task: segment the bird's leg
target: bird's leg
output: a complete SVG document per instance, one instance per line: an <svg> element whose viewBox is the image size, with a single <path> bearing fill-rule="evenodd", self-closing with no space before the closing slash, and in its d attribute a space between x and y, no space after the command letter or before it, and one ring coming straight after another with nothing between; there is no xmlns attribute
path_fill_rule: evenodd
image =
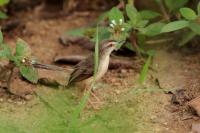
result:
<svg viewBox="0 0 200 133"><path fill-rule="evenodd" d="M93 88L94 87L90 85L92 84L87 84L86 82L84 92L82 93L86 93L87 91L91 91L89 92L91 96L95 98L95 101L94 101L89 98L89 100L88 101L91 106L95 109L99 109L98 105L99 107L99 103L101 106L102 103L100 99L95 95L97 94L94 94Z"/></svg>
<svg viewBox="0 0 200 133"><path fill-rule="evenodd" d="M102 103L100 99L96 96L93 90L91 90L90 93L96 100L98 103Z"/></svg>

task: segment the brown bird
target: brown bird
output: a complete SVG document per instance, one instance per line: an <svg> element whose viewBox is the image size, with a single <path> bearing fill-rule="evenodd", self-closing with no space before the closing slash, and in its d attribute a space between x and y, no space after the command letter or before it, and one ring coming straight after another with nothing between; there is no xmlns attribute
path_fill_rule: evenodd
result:
<svg viewBox="0 0 200 133"><path fill-rule="evenodd" d="M90 88L94 80L94 53L93 53L76 65L75 64L74 70L71 74L68 84L69 85L73 83L80 82L83 84L84 84L83 91ZM99 51L99 61L97 70L95 80L97 81L102 78L107 71L108 69L111 52L116 49L116 46L117 42L113 40L108 40L101 43ZM97 103L100 103L100 101L98 97L92 92L89 93L97 100ZM96 108L90 100L89 99L89 103L95 108Z"/></svg>
<svg viewBox="0 0 200 133"><path fill-rule="evenodd" d="M83 82L87 85L91 85L92 81L93 83L94 75L94 53L90 55L85 59L76 65L75 64L74 70L71 74L70 78L69 79L68 85L69 85L76 82ZM112 52L112 51L116 49L116 46L117 42L113 40L107 40L103 42L102 42L100 46L99 53L99 62L96 75L96 81L97 81L103 77L105 73L106 73L108 69L110 56Z"/></svg>

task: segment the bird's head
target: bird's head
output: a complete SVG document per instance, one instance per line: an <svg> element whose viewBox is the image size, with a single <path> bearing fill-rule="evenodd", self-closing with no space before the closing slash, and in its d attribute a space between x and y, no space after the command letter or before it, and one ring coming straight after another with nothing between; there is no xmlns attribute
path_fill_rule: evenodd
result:
<svg viewBox="0 0 200 133"><path fill-rule="evenodd" d="M112 51L116 49L117 42L114 40L105 40L107 41L103 41L100 47L100 52L103 54L111 54Z"/></svg>

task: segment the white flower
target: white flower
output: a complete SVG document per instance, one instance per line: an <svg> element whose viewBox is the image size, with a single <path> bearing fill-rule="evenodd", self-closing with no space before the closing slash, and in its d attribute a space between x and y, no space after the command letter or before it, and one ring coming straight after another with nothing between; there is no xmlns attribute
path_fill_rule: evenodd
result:
<svg viewBox="0 0 200 133"><path fill-rule="evenodd" d="M113 25L111 22L110 27L114 28L114 23Z"/></svg>
<svg viewBox="0 0 200 133"><path fill-rule="evenodd" d="M24 59L22 59L22 63L25 63L27 61Z"/></svg>
<svg viewBox="0 0 200 133"><path fill-rule="evenodd" d="M113 20L110 22L114 25L116 25L116 21L114 20Z"/></svg>
<svg viewBox="0 0 200 133"><path fill-rule="evenodd" d="M119 21L120 26L123 22L123 20L121 18Z"/></svg>
<svg viewBox="0 0 200 133"><path fill-rule="evenodd" d="M121 28L121 31L125 31L125 28Z"/></svg>

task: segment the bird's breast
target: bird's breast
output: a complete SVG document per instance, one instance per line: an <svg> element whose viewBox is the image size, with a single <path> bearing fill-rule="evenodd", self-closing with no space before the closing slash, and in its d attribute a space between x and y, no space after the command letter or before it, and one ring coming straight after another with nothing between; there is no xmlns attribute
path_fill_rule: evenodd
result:
<svg viewBox="0 0 200 133"><path fill-rule="evenodd" d="M100 60L97 73L96 76L96 80L98 80L107 72L109 64L109 58L111 57L108 56L104 56L106 57L102 57Z"/></svg>

